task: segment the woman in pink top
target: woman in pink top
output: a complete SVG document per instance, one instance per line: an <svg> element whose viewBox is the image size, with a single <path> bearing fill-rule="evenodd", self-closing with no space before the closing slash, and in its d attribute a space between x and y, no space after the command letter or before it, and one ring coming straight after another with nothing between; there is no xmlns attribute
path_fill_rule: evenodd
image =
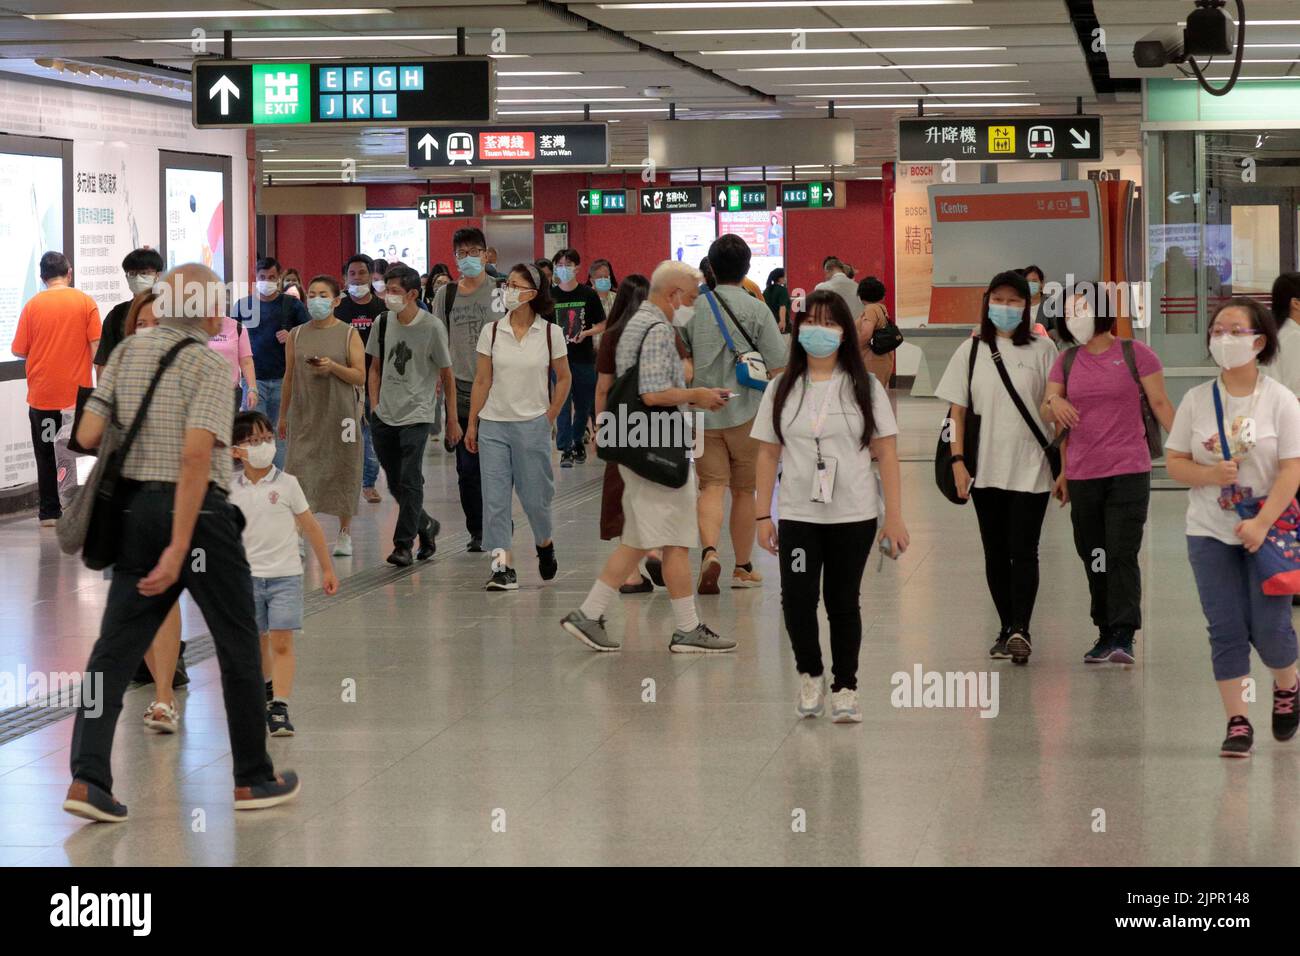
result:
<svg viewBox="0 0 1300 956"><path fill-rule="evenodd" d="M1143 395L1165 433L1171 429L1175 410L1167 397L1160 358L1145 344L1115 337L1116 318L1095 313L1085 296L1070 301L1060 337L1070 348L1055 360L1040 413L1045 420L1070 429L1063 455L1066 464L1054 492L1063 505L1070 502L1076 549L1085 567L1091 599L1091 617L1100 635L1085 656L1085 662L1133 664L1135 632L1141 628L1141 579L1138 558L1149 506L1151 460L1142 408ZM1109 312L1103 299L1099 313Z"/></svg>
<svg viewBox="0 0 1300 956"><path fill-rule="evenodd" d="M255 407L257 400L257 390L254 363L249 336L244 330L242 323L228 317L223 320L221 331L209 340L210 347L226 358L231 367L236 413L241 409L241 395L240 384L241 374L247 386L248 399L247 408Z"/></svg>

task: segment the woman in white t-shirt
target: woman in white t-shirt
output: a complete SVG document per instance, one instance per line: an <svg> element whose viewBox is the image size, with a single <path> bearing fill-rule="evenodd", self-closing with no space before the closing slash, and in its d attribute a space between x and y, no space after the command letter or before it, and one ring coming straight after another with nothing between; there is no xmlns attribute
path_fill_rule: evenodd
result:
<svg viewBox="0 0 1300 956"><path fill-rule="evenodd" d="M959 493L974 500L984 551L987 584L1000 621L1000 631L988 655L1025 665L1032 651L1029 627L1039 585L1038 544L1054 478L1041 444L1014 401L994 362L995 351L1029 417L1045 440L1053 439L1053 427L1043 422L1038 412L1058 350L1050 339L1034 332L1030 307L1031 291L1026 279L1013 271L996 275L986 292L978 336L960 344L935 393L950 403L950 431L954 475ZM981 417L978 453L973 479L963 455L966 417L970 408Z"/></svg>
<svg viewBox="0 0 1300 956"><path fill-rule="evenodd" d="M1186 521L1188 552L1208 629L1213 669L1229 724L1220 752L1225 757L1247 757L1253 749L1253 736L1243 683L1249 676L1251 645L1274 676L1272 729L1275 740L1291 740L1300 724L1297 695L1297 636L1292 625L1290 595L1266 596L1252 555L1265 545L1269 529L1293 501L1300 483L1300 405L1289 388L1259 372L1277 354L1278 332L1272 314L1250 298L1232 298L1213 315L1208 332L1209 352L1223 371L1218 378L1190 389L1179 405L1166 445L1167 470L1171 478L1190 485ZM1242 496L1262 499L1257 517L1244 521L1233 506ZM1232 460L1224 459L1216 394L1222 411L1222 434L1226 435Z"/></svg>
<svg viewBox="0 0 1300 956"><path fill-rule="evenodd" d="M570 388L567 344L562 333L546 317L551 311L550 284L534 264L518 264L511 270L502 294L507 316L482 326L477 343L478 356L465 441L468 452L479 456L483 510L483 546L492 556L491 575L484 589L495 591L518 590L517 574L512 563L512 492L517 494L534 533L540 577L550 581L558 570L551 533L554 484L550 450L552 428ZM553 393L549 390L552 369L556 379Z"/></svg>
<svg viewBox="0 0 1300 956"><path fill-rule="evenodd" d="M1285 384L1295 395L1300 396L1300 273L1285 273L1278 276L1272 287L1272 313L1278 326L1278 344L1277 355L1267 364L1261 363L1261 371Z"/></svg>
<svg viewBox="0 0 1300 956"><path fill-rule="evenodd" d="M832 655L832 718L837 722L861 722L857 690L857 667L861 640L860 585L868 554L875 538L881 509L871 458L878 458L886 508L880 545L893 559L906 550L910 539L901 515L901 480L896 444L897 427L884 387L865 371L853 316L836 292L818 291L807 297L806 312L796 318L788 367L766 389L750 435L761 443L757 461L757 501L772 502L778 464L782 467L778 513L757 518L758 544L779 557L783 614L801 680L797 712L804 717L817 717L824 711L826 690L817 617L820 587L826 606Z"/></svg>

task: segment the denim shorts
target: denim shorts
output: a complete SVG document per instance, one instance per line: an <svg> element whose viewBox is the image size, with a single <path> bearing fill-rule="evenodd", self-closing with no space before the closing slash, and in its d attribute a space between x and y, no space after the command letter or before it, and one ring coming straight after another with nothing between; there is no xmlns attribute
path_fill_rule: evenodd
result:
<svg viewBox="0 0 1300 956"><path fill-rule="evenodd" d="M271 630L298 630L302 628L303 606L303 575L293 575L268 578L252 577L256 621L259 633L264 634Z"/></svg>

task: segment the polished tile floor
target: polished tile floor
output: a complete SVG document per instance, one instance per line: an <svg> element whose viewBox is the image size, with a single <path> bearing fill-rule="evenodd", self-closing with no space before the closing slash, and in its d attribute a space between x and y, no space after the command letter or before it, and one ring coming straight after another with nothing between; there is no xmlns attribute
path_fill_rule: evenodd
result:
<svg viewBox="0 0 1300 956"><path fill-rule="evenodd" d="M1224 726L1182 538L1183 494L1157 492L1144 554L1147 623L1135 668L1085 667L1079 659L1091 641L1083 574L1071 547L1068 516L1052 506L1044 533L1034 658L1027 669L986 659L996 621L986 595L974 511L946 504L934 489L930 461L941 405L902 399L905 504L913 548L899 564L870 562L863 587L864 633L860 683L866 722L857 727L795 718L796 673L781 623L776 562L763 553L756 560L767 586L698 599L705 620L741 641L736 655L696 659L669 655L670 613L665 593L623 598L610 623L626 640L622 654L592 654L558 628L558 618L581 601L608 548L597 537L599 463L557 471L559 577L542 587L521 521L519 593L485 594L485 557L465 555L452 458L434 444L427 462L429 507L445 524L439 555L414 573L379 573L394 515L391 501L365 508L355 530L357 556L338 561L341 574L365 572L306 620L292 711L299 735L268 742L277 765L299 771L305 791L291 806L234 819L229 757L215 660L194 666L178 737L153 736L138 723L149 689L130 691L114 753L118 796L131 807L125 826L88 825L62 814L71 721L62 721L0 747L0 865L815 864L971 865L976 864L1294 864L1300 861L1300 819L1295 812L1300 743L1276 744L1268 734L1268 676L1259 666L1258 753L1244 762L1216 756ZM71 670L83 666L97 628L107 584L58 551L53 536L27 517L0 523L5 573L0 579L0 670ZM897 708L892 674L922 670L998 675L997 716L983 719L976 708ZM202 618L186 607L186 636L203 633Z"/></svg>

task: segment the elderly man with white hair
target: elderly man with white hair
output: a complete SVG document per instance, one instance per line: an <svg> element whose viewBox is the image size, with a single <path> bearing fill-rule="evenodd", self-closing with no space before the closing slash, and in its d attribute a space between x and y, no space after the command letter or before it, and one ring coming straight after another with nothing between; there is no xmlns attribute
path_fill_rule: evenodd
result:
<svg viewBox="0 0 1300 956"><path fill-rule="evenodd" d="M621 544L607 561L583 605L562 619L562 628L595 651L618 651L622 645L605 632L604 615L621 585L649 550L663 548L663 574L670 596L675 625L669 648L672 653L724 653L734 650L736 641L719 636L700 620L694 600L689 551L700 546L696 506L698 489L693 474L681 488L671 488L646 479L620 464L624 487L622 504L625 520ZM650 407L692 406L707 410L719 409L728 401L729 390L717 388L685 388L685 369L675 347L676 333L670 319L679 310L689 310L696 300L703 277L698 270L682 262L670 260L659 264L651 278L649 296L639 310L628 320L614 354L617 376L638 365L641 399Z"/></svg>
<svg viewBox="0 0 1300 956"><path fill-rule="evenodd" d="M233 417L228 363L206 343L222 328L225 289L216 274L200 264L187 264L172 269L159 280L159 325L151 334L128 337L111 355L94 393L88 398L76 437L87 449L99 446L110 416L129 428L151 386L155 390L135 441L122 463L118 493L120 544L106 608L86 672L102 679L102 714L83 706L77 714L71 751L72 784L62 807L69 813L99 822L125 822L128 809L112 796L111 750L124 692L160 625L184 589L190 593L210 628L218 657L234 767L236 809L262 809L295 798L300 786L294 773L276 774L266 748L265 697L250 571L241 539L243 520L225 494L231 478L230 443Z"/></svg>

